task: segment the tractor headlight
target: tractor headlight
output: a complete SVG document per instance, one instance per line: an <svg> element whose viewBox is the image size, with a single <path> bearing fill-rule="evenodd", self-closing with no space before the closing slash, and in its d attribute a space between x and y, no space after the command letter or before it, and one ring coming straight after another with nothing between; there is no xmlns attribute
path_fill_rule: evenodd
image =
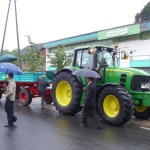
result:
<svg viewBox="0 0 150 150"><path fill-rule="evenodd" d="M144 84L141 85L141 89L150 89L150 84L148 83Z"/></svg>

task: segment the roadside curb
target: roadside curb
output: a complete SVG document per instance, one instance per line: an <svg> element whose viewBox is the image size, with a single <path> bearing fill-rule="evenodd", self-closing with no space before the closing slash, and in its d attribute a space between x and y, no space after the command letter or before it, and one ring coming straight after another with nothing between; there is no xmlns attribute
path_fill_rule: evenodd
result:
<svg viewBox="0 0 150 150"><path fill-rule="evenodd" d="M144 120L136 119L134 116L129 122L129 124L141 126L140 127L150 128L150 119L146 120Z"/></svg>

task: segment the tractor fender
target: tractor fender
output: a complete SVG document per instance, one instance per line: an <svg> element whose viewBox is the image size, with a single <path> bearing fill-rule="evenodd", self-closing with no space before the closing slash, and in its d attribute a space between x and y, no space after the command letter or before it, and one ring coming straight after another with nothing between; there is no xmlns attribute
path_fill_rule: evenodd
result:
<svg viewBox="0 0 150 150"><path fill-rule="evenodd" d="M103 85L98 89L98 92L102 91L105 87L110 86L117 86L117 83L107 83Z"/></svg>
<svg viewBox="0 0 150 150"><path fill-rule="evenodd" d="M71 72L71 73L75 71L76 70L70 67L66 68L63 68L59 70L56 74L57 75L62 72Z"/></svg>
<svg viewBox="0 0 150 150"><path fill-rule="evenodd" d="M71 73L75 71L76 71L76 70L70 67L66 67L68 68L63 68L59 70L56 74L57 76L59 73L66 72ZM82 85L83 83L81 77L77 76L76 76L78 80Z"/></svg>

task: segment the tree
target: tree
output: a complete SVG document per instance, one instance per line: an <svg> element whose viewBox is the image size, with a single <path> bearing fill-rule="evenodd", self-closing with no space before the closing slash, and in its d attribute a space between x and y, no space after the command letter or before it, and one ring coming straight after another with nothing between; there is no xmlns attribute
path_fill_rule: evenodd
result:
<svg viewBox="0 0 150 150"><path fill-rule="evenodd" d="M138 12L135 17L135 23L136 23L140 21L140 14Z"/></svg>
<svg viewBox="0 0 150 150"><path fill-rule="evenodd" d="M150 20L150 2L148 2L142 10L140 15L141 17L141 21L143 21Z"/></svg>
<svg viewBox="0 0 150 150"><path fill-rule="evenodd" d="M28 50L27 54L24 54L22 59L26 62L29 68L30 69L25 69L25 71L30 71L28 72L32 73L38 69L42 71L43 71L43 58L45 57L41 57L40 54L40 49L38 49L36 44L33 42L32 41L30 36L28 34L27 39L28 37L29 48L26 50Z"/></svg>
<svg viewBox="0 0 150 150"><path fill-rule="evenodd" d="M135 23L145 21L150 20L150 2L148 2L141 11L141 12L136 14L135 17Z"/></svg>
<svg viewBox="0 0 150 150"><path fill-rule="evenodd" d="M48 62L50 62L52 67L56 67L57 69L57 71L65 67L65 66L69 66L72 60L69 56L68 57L64 50L64 46L60 45L58 45L58 49L55 53L54 51L54 56L52 56L48 55L48 56L50 59L50 61Z"/></svg>
<svg viewBox="0 0 150 150"><path fill-rule="evenodd" d="M18 65L17 66L21 65L20 64L19 65L20 61L26 63L27 63L27 65L29 69L24 69L24 68L21 70L26 71L27 71L31 73L32 73L36 70L38 69L42 71L43 71L43 60L44 56L41 57L40 54L40 49L37 48L37 44L36 44L33 42L32 41L30 36L27 36L29 45L29 49L28 47L27 52L26 54L19 54L18 50L16 49L11 51L5 50L4 49L4 54L11 54L17 57L19 59L11 63Z"/></svg>

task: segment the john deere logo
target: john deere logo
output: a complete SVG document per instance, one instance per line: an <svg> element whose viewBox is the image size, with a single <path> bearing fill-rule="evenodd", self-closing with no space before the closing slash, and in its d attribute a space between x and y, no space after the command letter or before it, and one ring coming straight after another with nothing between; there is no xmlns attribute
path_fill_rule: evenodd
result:
<svg viewBox="0 0 150 150"><path fill-rule="evenodd" d="M112 77L114 75L114 71L112 70L110 71L108 71L108 76Z"/></svg>

